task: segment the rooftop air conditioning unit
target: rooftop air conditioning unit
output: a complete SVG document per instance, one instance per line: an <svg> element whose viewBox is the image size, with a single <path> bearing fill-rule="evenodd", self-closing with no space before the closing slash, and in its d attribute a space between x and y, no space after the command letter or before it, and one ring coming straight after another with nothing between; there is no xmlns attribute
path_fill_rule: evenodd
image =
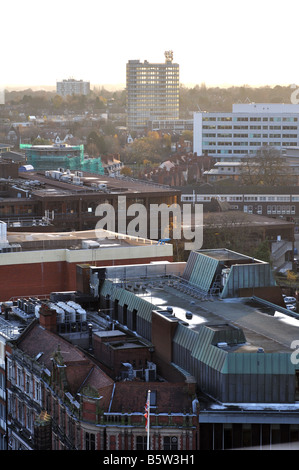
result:
<svg viewBox="0 0 299 470"><path fill-rule="evenodd" d="M156 379L156 369L145 369L145 381L147 382L151 381L155 381Z"/></svg>
<svg viewBox="0 0 299 470"><path fill-rule="evenodd" d="M137 378L143 379L143 370L141 369L139 370L133 370L134 377Z"/></svg>
<svg viewBox="0 0 299 470"><path fill-rule="evenodd" d="M85 249L91 249L100 248L100 244L97 242L93 240L85 240L83 241L82 242L82 248Z"/></svg>

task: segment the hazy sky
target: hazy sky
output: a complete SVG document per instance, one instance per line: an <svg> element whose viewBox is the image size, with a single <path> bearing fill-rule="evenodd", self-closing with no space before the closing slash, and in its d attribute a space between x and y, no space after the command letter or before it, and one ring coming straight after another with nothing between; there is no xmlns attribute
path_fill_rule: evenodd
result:
<svg viewBox="0 0 299 470"><path fill-rule="evenodd" d="M55 86L57 80L71 77L89 81L93 84L125 84L126 62L131 59L147 60L151 62L164 62L164 51L173 50L175 62L180 63L180 82L187 85L192 84L221 85L280 85L299 84L298 47L299 0L252 0L248 1L236 0L183 0L152 0L147 2L140 0L53 0L47 1L31 0L2 1L1 10L1 62L0 87L48 85Z"/></svg>

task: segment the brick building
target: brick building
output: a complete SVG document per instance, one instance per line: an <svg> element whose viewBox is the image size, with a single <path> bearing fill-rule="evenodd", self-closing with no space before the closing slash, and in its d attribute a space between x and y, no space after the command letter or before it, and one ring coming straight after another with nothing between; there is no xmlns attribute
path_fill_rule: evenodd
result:
<svg viewBox="0 0 299 470"><path fill-rule="evenodd" d="M135 180L128 178L121 178L95 174L91 172L69 172L60 168L58 172L55 166L53 171L29 171L19 172L18 178L12 178L2 179L0 183L1 202L0 207L0 219L8 223L13 222L25 221L29 219L46 217L50 219L53 229L57 231L85 230L94 229L99 219L96 209L101 204L109 204L115 209L115 227L114 231L118 231L118 221L119 197L125 197L126 210L135 203L141 204L146 208L148 216L148 238L150 233L149 209L151 204L159 204L164 203L169 205L180 202L180 191L158 183ZM10 229L16 231L25 230L20 227ZM127 221L134 219L128 215Z"/></svg>
<svg viewBox="0 0 299 470"><path fill-rule="evenodd" d="M88 327L85 331L88 351L73 344L57 333L58 314L47 303L43 303L39 311L38 319L33 320L19 337L6 343L7 371L7 445L10 450L130 450L146 449L146 436L144 410L148 389L151 388L151 425L150 436L151 450L183 450L196 449L198 440L197 427L197 411L195 397L195 383L178 371L174 370L175 381L167 382L159 377L152 377L150 382L137 376L129 380L125 366L123 366L123 379L119 376L117 381L112 377L116 371L120 375L120 362L126 358L144 368L146 360L152 356L152 346L148 341L142 344L142 353L132 338L118 332L112 338L109 332L98 330L99 335L94 342L102 342L106 332L105 344L108 350L122 340L123 346L122 354L115 356L111 363L107 363L107 353L105 358L110 376L101 368L102 353L95 344L91 354Z"/></svg>
<svg viewBox="0 0 299 470"><path fill-rule="evenodd" d="M76 270L78 265L106 266L121 264L135 264L165 260L172 261L173 248L171 244L158 244L150 240L122 235L112 234L107 231L90 230L79 232L53 232L49 233L9 232L7 236L8 245L1 253L0 278L0 301L26 296L33 296L47 295L55 291L76 291Z"/></svg>

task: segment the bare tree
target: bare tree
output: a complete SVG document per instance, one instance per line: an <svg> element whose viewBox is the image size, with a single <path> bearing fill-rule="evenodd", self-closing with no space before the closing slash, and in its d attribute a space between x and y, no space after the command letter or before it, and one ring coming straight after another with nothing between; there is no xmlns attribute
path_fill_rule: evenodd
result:
<svg viewBox="0 0 299 470"><path fill-rule="evenodd" d="M279 186L290 182L285 162L278 149L270 146L263 146L258 149L255 156L246 158L241 166L241 174L243 183L247 184L273 186Z"/></svg>

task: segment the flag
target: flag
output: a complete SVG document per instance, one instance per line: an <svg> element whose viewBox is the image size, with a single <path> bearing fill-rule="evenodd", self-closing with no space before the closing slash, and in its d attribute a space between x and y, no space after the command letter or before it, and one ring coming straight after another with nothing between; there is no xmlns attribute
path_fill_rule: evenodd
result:
<svg viewBox="0 0 299 470"><path fill-rule="evenodd" d="M146 421L145 422L145 428L147 431L148 423L149 411L148 400L145 405L145 412L144 416Z"/></svg>
<svg viewBox="0 0 299 470"><path fill-rule="evenodd" d="M147 400L145 406L145 412L144 416L146 421L145 426L145 428L147 432L147 450L151 449L150 448L150 435L149 437L150 431L150 390L148 390Z"/></svg>

